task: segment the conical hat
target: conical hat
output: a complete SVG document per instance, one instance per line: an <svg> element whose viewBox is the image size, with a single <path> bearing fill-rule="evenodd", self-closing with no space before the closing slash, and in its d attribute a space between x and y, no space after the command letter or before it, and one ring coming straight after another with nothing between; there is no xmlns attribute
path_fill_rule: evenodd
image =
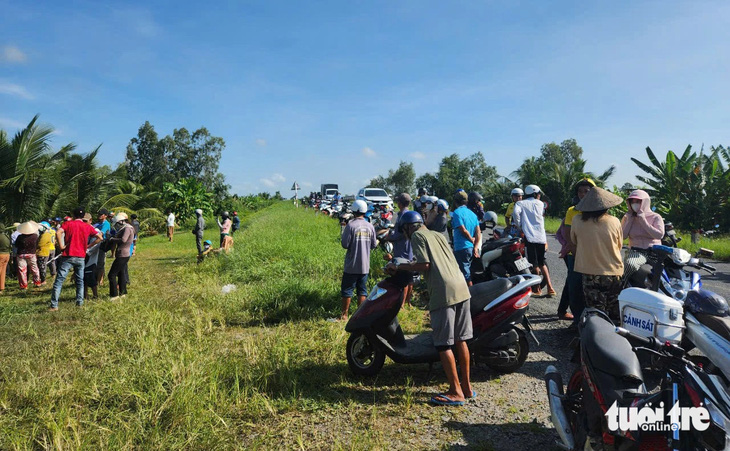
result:
<svg viewBox="0 0 730 451"><path fill-rule="evenodd" d="M614 207L623 203L623 199L620 197L606 190L599 187L595 187L590 189L583 199L575 206L575 209L581 212L592 212L605 210Z"/></svg>
<svg viewBox="0 0 730 451"><path fill-rule="evenodd" d="M19 225L17 229L19 233L26 235L30 234L37 233L39 229L39 224L38 224L33 221L29 221L23 223Z"/></svg>

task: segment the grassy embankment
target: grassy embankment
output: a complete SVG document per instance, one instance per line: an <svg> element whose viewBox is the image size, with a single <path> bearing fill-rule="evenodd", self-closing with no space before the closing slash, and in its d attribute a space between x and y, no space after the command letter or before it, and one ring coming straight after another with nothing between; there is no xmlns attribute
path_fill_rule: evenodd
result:
<svg viewBox="0 0 730 451"><path fill-rule="evenodd" d="M339 246L339 225L334 221L280 203L244 220L244 229L236 235L236 248L231 255L211 258L199 266L194 263L194 236L182 230L171 245L162 235L142 240L132 262L130 295L120 302L109 302L107 294L80 309L73 306L73 288L65 285L59 313L46 312L50 288L22 293L12 284L0 301L0 449L52 448L57 449L200 449L253 447L354 448L389 447L395 440L401 446L419 447L422 422L442 416L444 411L423 406L430 380L415 383L399 365L387 364L376 380L361 380L350 376L343 349L347 336L341 323L327 323L324 319L337 313L339 282L344 252ZM424 312L414 308L401 313L404 329L413 333L423 329ZM234 282L238 289L227 295L221 293L222 285ZM210 229L206 235L217 244L217 234ZM454 432L436 431L442 439Z"/></svg>

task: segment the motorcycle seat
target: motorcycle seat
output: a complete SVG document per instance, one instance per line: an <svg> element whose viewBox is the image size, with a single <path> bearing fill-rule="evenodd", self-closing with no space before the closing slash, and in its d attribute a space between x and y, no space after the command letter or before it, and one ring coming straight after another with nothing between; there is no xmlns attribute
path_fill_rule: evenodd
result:
<svg viewBox="0 0 730 451"><path fill-rule="evenodd" d="M615 326L602 316L594 314L584 316L581 321L581 327L580 338L586 354L593 367L602 372L619 379L642 382L643 378L640 363L628 340L615 333Z"/></svg>
<svg viewBox="0 0 730 451"><path fill-rule="evenodd" d="M496 249L503 246L504 245L511 240L508 238L502 238L495 240L486 242L483 247L482 251L483 253L489 251Z"/></svg>
<svg viewBox="0 0 730 451"><path fill-rule="evenodd" d="M723 317L706 314L695 313L695 316L699 322L730 342L730 317L727 316Z"/></svg>
<svg viewBox="0 0 730 451"><path fill-rule="evenodd" d="M503 278L499 278L497 279L476 284L470 287L469 288L471 294L470 309L472 316L483 310L489 303L507 291L514 285L509 279Z"/></svg>

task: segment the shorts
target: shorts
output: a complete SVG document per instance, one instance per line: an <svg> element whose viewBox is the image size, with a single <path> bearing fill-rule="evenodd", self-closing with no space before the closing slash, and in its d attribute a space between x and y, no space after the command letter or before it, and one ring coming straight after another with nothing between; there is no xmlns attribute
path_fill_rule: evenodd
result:
<svg viewBox="0 0 730 451"><path fill-rule="evenodd" d="M545 263L545 243L534 243L526 242L526 254L528 262L535 266L543 266Z"/></svg>
<svg viewBox="0 0 730 451"><path fill-rule="evenodd" d="M454 255L458 265L467 282L471 281L471 271L470 269L472 260L473 252L473 248L461 249L463 250L454 251Z"/></svg>
<svg viewBox="0 0 730 451"><path fill-rule="evenodd" d="M97 264L92 264L94 265L85 266L84 271L84 287L94 287L98 284L96 267L97 269Z"/></svg>
<svg viewBox="0 0 730 451"><path fill-rule="evenodd" d="M347 298L352 297L354 289L357 288L357 296L367 296L367 284L368 274L353 274L344 272L342 277L341 288L341 296Z"/></svg>
<svg viewBox="0 0 730 451"><path fill-rule="evenodd" d="M473 334L470 307L470 298L465 301L454 305L431 311L430 314L434 346L439 347L450 346L454 345L455 341L465 341L472 338Z"/></svg>

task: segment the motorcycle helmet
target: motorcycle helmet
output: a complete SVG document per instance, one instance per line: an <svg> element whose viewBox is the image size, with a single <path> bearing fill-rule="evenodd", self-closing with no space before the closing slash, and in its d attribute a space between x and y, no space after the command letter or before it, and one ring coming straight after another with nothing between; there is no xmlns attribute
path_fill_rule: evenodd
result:
<svg viewBox="0 0 730 451"><path fill-rule="evenodd" d="M483 200L483 197L477 192L470 192L468 195L468 204L471 205L475 205Z"/></svg>
<svg viewBox="0 0 730 451"><path fill-rule="evenodd" d="M728 304L724 297L712 292L702 289L698 291L689 291L685 300L684 303L687 310L693 313L706 314L708 315L724 317L730 315Z"/></svg>
<svg viewBox="0 0 730 451"><path fill-rule="evenodd" d="M498 221L498 217L496 213L493 211L487 211L486 213L485 211L484 222L487 223L492 223L492 227L496 225Z"/></svg>
<svg viewBox="0 0 730 451"><path fill-rule="evenodd" d="M398 230L403 233L403 226L413 224L422 224L425 222L419 212L409 210L403 214L398 222Z"/></svg>
<svg viewBox="0 0 730 451"><path fill-rule="evenodd" d="M439 199L436 204L437 204L437 207L440 212L446 211L449 209L449 205L447 201L443 199Z"/></svg>
<svg viewBox="0 0 730 451"><path fill-rule="evenodd" d="M524 194L523 190L520 188L515 188L511 191L511 195L516 195L523 196Z"/></svg>
<svg viewBox="0 0 730 451"><path fill-rule="evenodd" d="M358 200L354 201L351 207L352 211L354 212L363 213L363 214L367 212L368 210L368 206L366 202L358 199Z"/></svg>
<svg viewBox="0 0 730 451"><path fill-rule="evenodd" d="M428 195L428 192L426 188L419 188L418 192L418 196L420 197L426 195Z"/></svg>
<svg viewBox="0 0 730 451"><path fill-rule="evenodd" d="M525 189L525 194L528 195L532 195L541 193L541 192L540 188L536 185L527 185Z"/></svg>
<svg viewBox="0 0 730 451"><path fill-rule="evenodd" d="M211 240L206 240L205 239L204 244L211 245L212 245L212 244Z"/></svg>
<svg viewBox="0 0 730 451"><path fill-rule="evenodd" d="M221 213L221 216L224 218L228 218L230 216L228 211L225 211Z"/></svg>
<svg viewBox="0 0 730 451"><path fill-rule="evenodd" d="M202 216L203 214L203 210L201 209L195 209L195 213Z"/></svg>

